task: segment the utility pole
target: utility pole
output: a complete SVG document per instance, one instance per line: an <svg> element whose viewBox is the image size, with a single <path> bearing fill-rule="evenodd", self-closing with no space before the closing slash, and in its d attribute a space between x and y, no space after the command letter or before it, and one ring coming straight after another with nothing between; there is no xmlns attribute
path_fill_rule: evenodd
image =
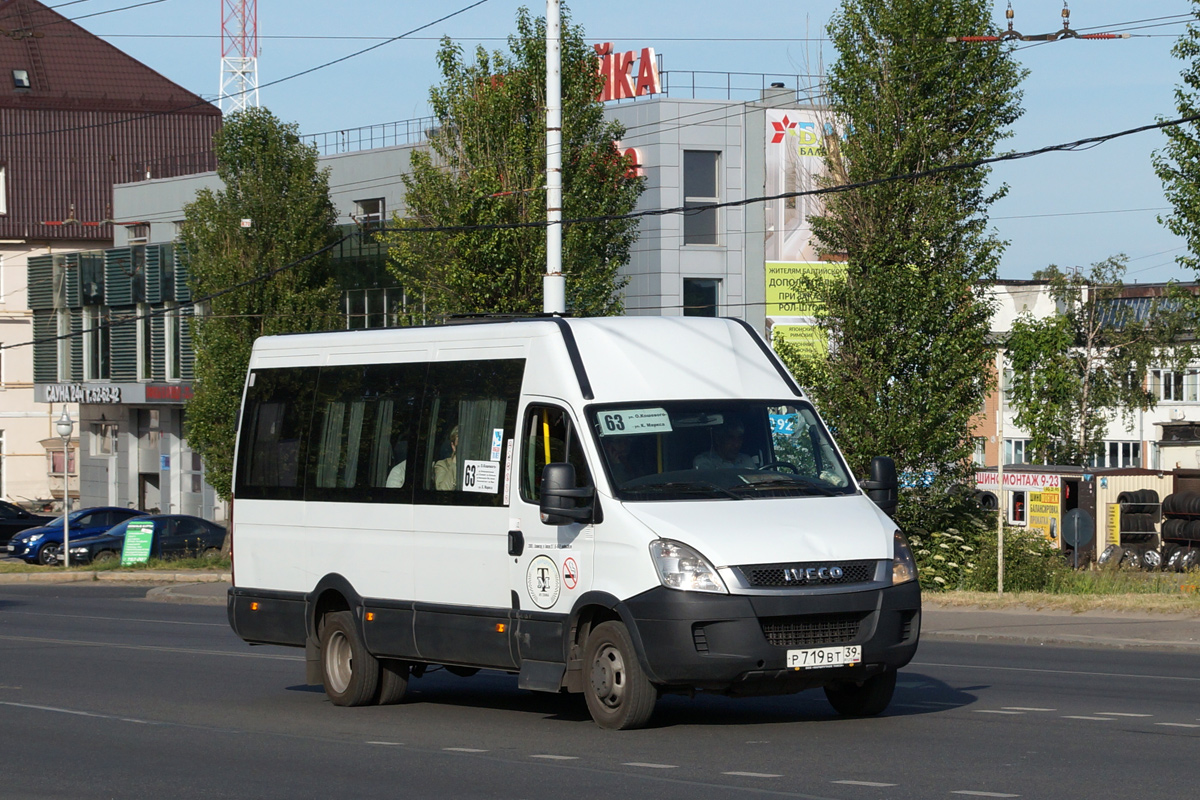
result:
<svg viewBox="0 0 1200 800"><path fill-rule="evenodd" d="M218 104L225 115L259 106L257 72L258 39L257 32L257 0L221 0L221 78Z"/></svg>
<svg viewBox="0 0 1200 800"><path fill-rule="evenodd" d="M565 314L565 281L562 271L562 152L561 73L561 17L559 0L547 0L546 29L546 205L547 220L546 241L546 271L543 282L543 311L549 314Z"/></svg>

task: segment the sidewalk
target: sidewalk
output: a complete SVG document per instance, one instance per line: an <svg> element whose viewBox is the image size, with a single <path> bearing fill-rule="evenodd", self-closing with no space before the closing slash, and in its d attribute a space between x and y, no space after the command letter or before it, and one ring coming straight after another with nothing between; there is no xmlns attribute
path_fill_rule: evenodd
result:
<svg viewBox="0 0 1200 800"><path fill-rule="evenodd" d="M1125 649L1173 650L1200 653L1200 615L1094 611L1078 613L1032 609L993 610L974 607L946 606L927 596L923 601L921 637L928 640L989 642ZM224 606L230 582L229 573L134 571L91 573L20 573L0 574L0 584L111 581L160 584L147 590L147 601Z"/></svg>

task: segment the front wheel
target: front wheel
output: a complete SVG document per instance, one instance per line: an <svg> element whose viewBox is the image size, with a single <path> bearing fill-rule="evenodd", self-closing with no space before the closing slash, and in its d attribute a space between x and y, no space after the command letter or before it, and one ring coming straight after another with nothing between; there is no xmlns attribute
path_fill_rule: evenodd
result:
<svg viewBox="0 0 1200 800"><path fill-rule="evenodd" d="M882 712L889 704L893 696L897 674L896 670L889 669L860 682L844 682L826 686L824 690L828 700L838 713L847 716L875 716Z"/></svg>
<svg viewBox="0 0 1200 800"><path fill-rule="evenodd" d="M118 560L119 556L115 551L109 550L97 552L93 558L93 563L99 564L110 563Z"/></svg>
<svg viewBox="0 0 1200 800"><path fill-rule="evenodd" d="M658 698L658 691L649 681L641 667L626 627L621 622L609 621L601 624L592 630L586 641L584 666L588 671L588 679L585 683L584 692L588 708L593 718L600 727L607 729L622 730L642 727L649 721Z"/></svg>
<svg viewBox="0 0 1200 800"><path fill-rule="evenodd" d="M38 553L37 559L38 563L44 566L56 565L58 562L58 552L59 548L52 543L49 543L42 546Z"/></svg>
<svg viewBox="0 0 1200 800"><path fill-rule="evenodd" d="M348 611L326 613L320 634L321 656L324 689L332 702L339 706L359 706L371 703L375 700L380 686L380 668L378 660L368 652L358 636L352 613Z"/></svg>

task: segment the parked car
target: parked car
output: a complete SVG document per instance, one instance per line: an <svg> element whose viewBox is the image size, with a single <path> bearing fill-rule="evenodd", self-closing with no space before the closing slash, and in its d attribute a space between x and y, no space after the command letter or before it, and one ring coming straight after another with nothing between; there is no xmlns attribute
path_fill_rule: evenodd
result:
<svg viewBox="0 0 1200 800"><path fill-rule="evenodd" d="M126 533L132 522L153 524L153 536L149 556L157 558L203 555L218 556L227 531L213 522L189 515L153 515L128 519L101 534L77 540L73 537L70 546L71 563L105 562L120 559ZM58 548L56 555L59 562L63 560Z"/></svg>
<svg viewBox="0 0 1200 800"><path fill-rule="evenodd" d="M7 551L10 556L21 558L28 562L48 565L57 563L57 553L63 542L62 516L42 526L28 529L14 536L7 545ZM145 511L116 507L92 507L71 512L69 518L70 538L74 540L97 535L130 518L147 515Z"/></svg>
<svg viewBox="0 0 1200 800"><path fill-rule="evenodd" d="M17 534L32 527L39 527L52 521L53 517L33 514L12 503L0 501L0 541L7 543Z"/></svg>

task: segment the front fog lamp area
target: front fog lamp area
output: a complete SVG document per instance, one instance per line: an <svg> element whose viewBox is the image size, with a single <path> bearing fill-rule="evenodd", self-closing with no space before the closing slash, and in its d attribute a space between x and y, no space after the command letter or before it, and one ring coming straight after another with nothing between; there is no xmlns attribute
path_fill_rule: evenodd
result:
<svg viewBox="0 0 1200 800"><path fill-rule="evenodd" d="M906 538L901 531L896 530L894 534L894 553L892 571L893 585L905 583L917 579L917 572L915 561L911 550Z"/></svg>
<svg viewBox="0 0 1200 800"><path fill-rule="evenodd" d="M669 588L691 591L698 591L728 594L727 590L716 570L704 557L689 547L675 541L660 539L651 543L650 548L652 558L663 585Z"/></svg>

